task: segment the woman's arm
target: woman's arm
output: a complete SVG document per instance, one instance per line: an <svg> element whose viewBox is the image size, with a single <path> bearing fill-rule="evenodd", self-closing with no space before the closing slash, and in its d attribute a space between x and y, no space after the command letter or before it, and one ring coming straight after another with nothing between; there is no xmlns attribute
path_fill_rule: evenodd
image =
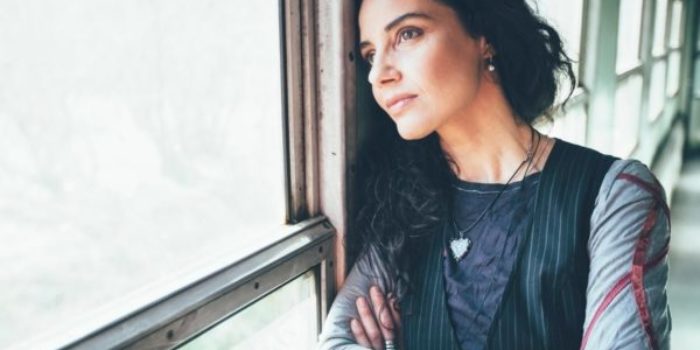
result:
<svg viewBox="0 0 700 350"><path fill-rule="evenodd" d="M668 349L671 326L671 317L667 302L666 287L668 275L668 254L670 235L670 216L663 189L649 169L640 162L633 160L621 160L614 163L603 181L591 220L591 230L588 247L591 261L587 293L586 317L581 349Z"/></svg>
<svg viewBox="0 0 700 350"><path fill-rule="evenodd" d="M324 322L323 329L319 339L319 350L333 349L338 350L356 350L369 348L358 345L349 324L352 319L360 320L356 302L358 297L364 297L367 301L371 301L369 290L371 286L375 285L380 287L382 291L391 290L387 275L379 259L371 258L369 254L361 254L347 277L343 286L337 295Z"/></svg>

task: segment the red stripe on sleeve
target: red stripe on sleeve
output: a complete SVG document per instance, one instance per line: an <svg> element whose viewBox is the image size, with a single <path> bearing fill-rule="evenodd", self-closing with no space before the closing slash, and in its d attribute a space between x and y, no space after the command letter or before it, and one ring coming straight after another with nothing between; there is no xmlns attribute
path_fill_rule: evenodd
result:
<svg viewBox="0 0 700 350"><path fill-rule="evenodd" d="M658 219L657 211L660 206L670 220L670 210L663 199L659 183L651 184L636 176L623 173L617 177L636 184L651 194L655 198L655 202L646 217L638 240L635 246L631 271L615 283L596 310L587 329L585 330L580 349L585 348L596 323L612 302L622 291L627 285L631 283L635 300L637 305L641 321L652 349L658 349L658 344L654 333L651 315L646 302L646 296L643 282L644 272L660 264L669 252L669 242L667 241L663 249L653 258L645 264L646 253L650 244L651 232Z"/></svg>

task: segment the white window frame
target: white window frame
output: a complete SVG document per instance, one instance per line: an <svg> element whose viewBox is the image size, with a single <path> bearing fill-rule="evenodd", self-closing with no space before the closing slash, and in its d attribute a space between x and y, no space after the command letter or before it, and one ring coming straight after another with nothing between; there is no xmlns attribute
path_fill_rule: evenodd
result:
<svg viewBox="0 0 700 350"><path fill-rule="evenodd" d="M658 56L653 56L654 19L656 8L656 0L645 0L643 5L642 28L640 35L640 64L617 75L616 68L618 40L609 40L617 37L620 6L620 0L589 0L586 9L587 14L586 45L581 58L585 63L582 75L583 85L588 88L589 96L587 100L589 117L587 145L605 152L611 152L613 148L613 118L616 101L609 96L614 96L618 85L633 76L642 76L643 80L641 112L636 146L628 152L619 156L638 159L648 164L652 161L656 148L669 132L673 121L680 111L680 102L686 78L681 73L681 89L673 96L664 96L664 107L658 116L651 117L649 108L651 71L654 64L661 60L667 60L669 53L675 50L684 51L684 42L680 48L669 50L668 45L669 26L671 13L670 9L674 1L684 1L684 7L682 23L684 29L687 16L688 2L681 0L668 0L664 34L665 53ZM681 67L685 67L686 55L681 55Z"/></svg>

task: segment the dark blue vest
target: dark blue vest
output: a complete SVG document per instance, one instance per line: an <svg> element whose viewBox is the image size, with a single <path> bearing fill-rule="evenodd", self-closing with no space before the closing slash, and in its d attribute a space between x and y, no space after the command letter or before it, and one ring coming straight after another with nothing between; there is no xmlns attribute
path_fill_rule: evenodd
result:
<svg viewBox="0 0 700 350"><path fill-rule="evenodd" d="M535 209L531 214L531 223L520 244L516 261L500 306L489 332L487 349L578 349L582 338L589 267L587 245L590 229L590 220L597 195L603 179L615 158L557 139L543 170L535 196ZM442 263L444 227L426 240L426 253L416 258L421 261L411 275L415 290L401 302L404 342L406 350L447 349L459 349L449 318L445 296Z"/></svg>

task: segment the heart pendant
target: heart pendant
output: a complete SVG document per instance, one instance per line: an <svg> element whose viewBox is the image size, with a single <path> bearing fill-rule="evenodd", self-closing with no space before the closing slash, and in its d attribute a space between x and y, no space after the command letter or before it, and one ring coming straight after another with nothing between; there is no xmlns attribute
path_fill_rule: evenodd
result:
<svg viewBox="0 0 700 350"><path fill-rule="evenodd" d="M461 239L455 239L450 242L450 247L454 257L456 261L460 261L468 251L471 245L471 240L468 238L463 238Z"/></svg>

